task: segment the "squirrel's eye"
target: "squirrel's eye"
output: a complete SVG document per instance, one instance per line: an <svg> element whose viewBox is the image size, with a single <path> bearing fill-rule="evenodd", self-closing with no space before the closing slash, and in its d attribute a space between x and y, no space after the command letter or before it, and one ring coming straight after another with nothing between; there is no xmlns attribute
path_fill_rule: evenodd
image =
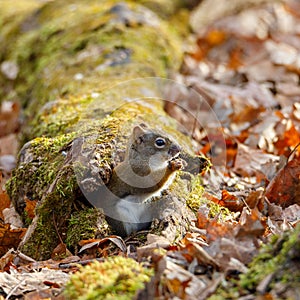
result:
<svg viewBox="0 0 300 300"><path fill-rule="evenodd" d="M156 139L155 142L155 146L158 148L163 148L166 144L166 143L165 139L164 139L160 137Z"/></svg>

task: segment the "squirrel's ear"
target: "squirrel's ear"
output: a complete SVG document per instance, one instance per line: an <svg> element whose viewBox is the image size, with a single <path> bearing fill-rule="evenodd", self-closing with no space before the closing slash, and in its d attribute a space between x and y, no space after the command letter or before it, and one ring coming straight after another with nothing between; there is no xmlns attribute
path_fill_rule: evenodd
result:
<svg viewBox="0 0 300 300"><path fill-rule="evenodd" d="M147 124L143 123L141 123L138 125L144 129L147 129L148 128Z"/></svg>
<svg viewBox="0 0 300 300"><path fill-rule="evenodd" d="M133 135L136 140L139 136L140 136L146 132L144 129L146 126L145 124L141 124L136 126L133 128Z"/></svg>

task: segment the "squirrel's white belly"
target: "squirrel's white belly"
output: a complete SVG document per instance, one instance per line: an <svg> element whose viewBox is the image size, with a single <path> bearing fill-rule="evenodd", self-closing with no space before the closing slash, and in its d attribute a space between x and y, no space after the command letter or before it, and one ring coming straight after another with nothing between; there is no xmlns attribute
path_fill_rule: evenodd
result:
<svg viewBox="0 0 300 300"><path fill-rule="evenodd" d="M151 210L149 210L149 204L144 203L144 201L140 202L136 202L141 200L141 196L129 195L123 199L119 200L115 206L117 215L119 220L123 223L124 231L125 229L127 236L133 232L140 230L141 223L151 222L152 219Z"/></svg>
<svg viewBox="0 0 300 300"><path fill-rule="evenodd" d="M118 201L115 206L117 219L122 222L127 235L131 234L131 233L136 231L141 230L140 223L145 223L152 222L153 218L158 218L157 211L158 213L157 205L159 205L159 201L152 203L148 200L154 197L160 196L162 190L166 189L172 182L176 174L172 174L165 184L158 190L154 193L148 194L129 195Z"/></svg>
<svg viewBox="0 0 300 300"><path fill-rule="evenodd" d="M129 195L124 198L119 200L115 205L117 214L118 214L120 221L125 222L134 223L138 223L143 222L141 219L144 214L147 207L148 206L144 201L148 197L142 197L145 198L145 199L141 199L141 195Z"/></svg>

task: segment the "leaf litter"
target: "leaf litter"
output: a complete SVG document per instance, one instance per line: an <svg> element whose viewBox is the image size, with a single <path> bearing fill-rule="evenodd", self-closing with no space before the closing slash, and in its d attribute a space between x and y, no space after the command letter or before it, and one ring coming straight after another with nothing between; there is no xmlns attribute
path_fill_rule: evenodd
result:
<svg viewBox="0 0 300 300"><path fill-rule="evenodd" d="M12 221L13 210L5 190L5 184L14 166L17 149L17 133L19 129L19 106L14 103L5 103L0 112L0 186L1 220L0 227L1 260L0 285L7 299L12 296L22 296L28 292L27 299L58 298L70 274L78 269L78 264L87 264L98 257L117 255L132 257L140 261L146 261L155 269L155 274L139 296L145 299L159 298L164 299L206 299L216 294L219 286L233 287L232 279L237 280L241 274L248 274L253 258L261 251L262 245L268 243L274 234L281 235L287 230L294 230L300 219L300 168L300 91L299 78L300 70L299 3L295 1L280 1L260 4L231 15L227 13L206 26L199 28L192 38L195 42L192 48L187 48L180 74L175 74L173 79L187 85L190 89L173 89L170 97L181 105L166 103L165 110L189 130L199 151L216 162L209 174L204 174L205 197L229 210L230 214L224 217L221 213L213 218L209 204L200 206L195 221L195 226L175 245L160 236L148 233L146 244L141 244L138 238L132 237L124 241L115 236L96 240L81 241L81 251L74 256L63 243L59 244L51 260L38 262L11 248L16 248L27 230L17 221ZM234 296L255 299L255 295L261 295L267 299L273 299L297 296L283 284L270 285L276 274L272 271L264 276L259 284L251 289L242 289ZM197 105L192 90L200 94L205 100L200 109ZM195 124L195 120L186 112L191 110L197 112L202 124ZM215 124L209 108L213 110L220 122ZM68 257L60 259L61 251ZM222 155L227 159L222 166ZM225 139L225 150L222 144ZM197 9L201 11L201 3Z"/></svg>

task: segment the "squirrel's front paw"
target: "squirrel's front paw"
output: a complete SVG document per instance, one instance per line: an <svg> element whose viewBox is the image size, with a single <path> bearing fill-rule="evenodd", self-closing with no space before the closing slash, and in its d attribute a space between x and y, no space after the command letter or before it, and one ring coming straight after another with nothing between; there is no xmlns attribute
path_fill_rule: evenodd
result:
<svg viewBox="0 0 300 300"><path fill-rule="evenodd" d="M184 168L185 166L185 161L184 161L180 159L176 159L169 161L169 168L173 171L180 170Z"/></svg>

